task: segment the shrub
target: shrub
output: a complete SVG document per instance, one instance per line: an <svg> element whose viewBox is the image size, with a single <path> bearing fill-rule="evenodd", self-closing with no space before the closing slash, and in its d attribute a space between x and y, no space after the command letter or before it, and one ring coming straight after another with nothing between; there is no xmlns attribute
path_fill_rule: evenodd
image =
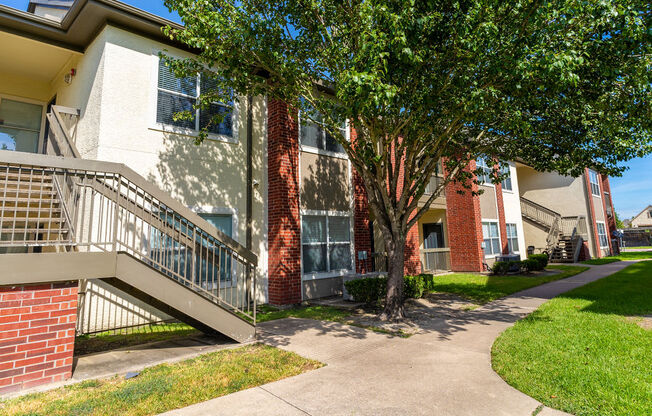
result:
<svg viewBox="0 0 652 416"><path fill-rule="evenodd" d="M528 258L528 259L521 261L521 267L522 271L527 273L538 270L542 270L540 267L541 263L536 259Z"/></svg>
<svg viewBox="0 0 652 416"><path fill-rule="evenodd" d="M382 303L386 295L387 278L383 277L375 277L373 278L363 278L349 281L344 283L345 287L348 292L356 302L362 302L368 305L376 306ZM434 276L430 274L419 274L421 275L407 276L404 277L404 298L421 298L424 292L431 290L434 286Z"/></svg>
<svg viewBox="0 0 652 416"><path fill-rule="evenodd" d="M421 298L423 294L426 289L426 283L424 275L418 275L414 276L404 276L404 298Z"/></svg>
<svg viewBox="0 0 652 416"><path fill-rule="evenodd" d="M491 269L492 274L497 275L504 275L511 271L514 267L517 262L513 261L496 261Z"/></svg>
<svg viewBox="0 0 652 416"><path fill-rule="evenodd" d="M374 278L365 278L352 280L344 283L348 292L356 302L362 302L368 305L378 305L385 296L387 280L383 277L376 277Z"/></svg>
<svg viewBox="0 0 652 416"><path fill-rule="evenodd" d="M544 270L548 263L548 255L546 254L533 254L529 256L528 255L528 260L534 260L538 262L538 268L534 269L535 270Z"/></svg>

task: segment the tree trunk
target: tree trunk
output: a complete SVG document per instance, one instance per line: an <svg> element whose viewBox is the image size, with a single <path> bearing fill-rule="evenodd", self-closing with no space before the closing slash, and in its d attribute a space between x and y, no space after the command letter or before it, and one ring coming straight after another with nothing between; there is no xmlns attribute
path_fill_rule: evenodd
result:
<svg viewBox="0 0 652 416"><path fill-rule="evenodd" d="M388 272L387 291L384 308L378 318L383 321L399 321L405 318L404 301L404 254L405 242L403 239L394 237L391 241L386 242L388 261Z"/></svg>

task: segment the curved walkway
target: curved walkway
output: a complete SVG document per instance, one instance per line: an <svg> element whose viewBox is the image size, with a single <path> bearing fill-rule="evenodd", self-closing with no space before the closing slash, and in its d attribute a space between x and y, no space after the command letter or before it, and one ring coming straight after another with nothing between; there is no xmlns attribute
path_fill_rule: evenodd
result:
<svg viewBox="0 0 652 416"><path fill-rule="evenodd" d="M458 415L503 415L530 416L541 404L506 384L491 368L491 346L501 332L554 296L617 272L633 262L618 262L594 267L581 274L526 290L457 316L443 316L430 322L422 332L407 339L391 337L342 324L301 319L284 319L259 325L260 338L265 342L326 363L325 367L293 377L211 400L168 413L172 415ZM539 416L562 415L566 413L543 407Z"/></svg>

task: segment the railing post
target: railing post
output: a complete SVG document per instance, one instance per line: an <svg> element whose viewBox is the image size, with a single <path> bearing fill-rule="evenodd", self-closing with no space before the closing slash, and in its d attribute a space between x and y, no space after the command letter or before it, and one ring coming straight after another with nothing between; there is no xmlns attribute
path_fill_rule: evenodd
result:
<svg viewBox="0 0 652 416"><path fill-rule="evenodd" d="M119 206L119 200L121 181L120 175L113 175L115 181L117 178L117 181L114 204L114 217L112 243L113 241L113 252L118 252L117 248L118 240L117 236L118 234L118 228Z"/></svg>

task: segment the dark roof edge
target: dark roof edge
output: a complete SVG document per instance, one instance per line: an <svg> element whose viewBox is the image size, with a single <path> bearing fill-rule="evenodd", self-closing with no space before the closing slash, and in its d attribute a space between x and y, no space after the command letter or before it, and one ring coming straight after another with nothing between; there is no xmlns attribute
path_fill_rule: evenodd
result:
<svg viewBox="0 0 652 416"><path fill-rule="evenodd" d="M191 48L171 40L162 33L152 36L153 27L161 28L165 26L180 29L184 27L169 20L115 0L76 0L62 21L59 22L41 17L34 14L9 7L0 4L0 31L3 31L78 52L83 52L96 36L107 24L111 25L112 20L111 13L118 13L129 18L130 24L121 23L116 26L139 35L144 35L171 46L194 52ZM92 31L92 36L85 36L84 40L80 42L78 38L79 33L71 33L70 29L76 23L82 11L88 6L93 6L90 10L102 10L97 15L97 20Z"/></svg>

